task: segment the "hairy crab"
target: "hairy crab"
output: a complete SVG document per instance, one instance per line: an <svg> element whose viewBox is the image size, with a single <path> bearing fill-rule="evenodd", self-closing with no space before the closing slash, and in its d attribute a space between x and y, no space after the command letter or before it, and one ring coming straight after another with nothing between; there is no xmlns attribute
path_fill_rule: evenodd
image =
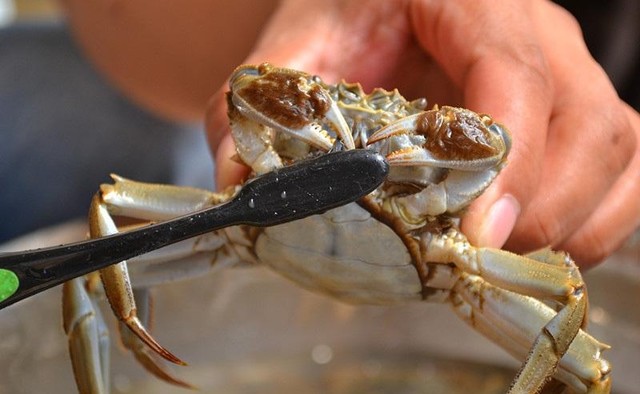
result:
<svg viewBox="0 0 640 394"><path fill-rule="evenodd" d="M507 130L489 117L452 106L425 110L426 100L407 101L396 91L377 89L366 95L358 84L325 84L317 77L302 72L265 65L237 67L231 78L227 109L239 160L252 168L254 174L261 174L293 161L339 149L374 149L386 155L393 168L385 184L360 201L306 219L268 228L234 227L207 234L164 250L107 268L96 274L68 282L64 287L64 318L77 385L82 393L109 392L107 334L95 300L103 293L97 283L101 278L106 296L123 327L123 343L148 370L171 383L189 386L167 372L162 358L178 364L183 362L159 345L145 329L146 286L208 271L212 267L230 266L244 262L264 264L302 286L352 303L391 304L412 301L446 302L464 320L524 363L510 390L514 393L537 392L553 376L578 392L610 392L610 366L600 353L609 347L583 331L587 306L585 285L574 262L566 254L546 249L523 256L500 250L472 246L456 226L462 210L488 186L504 166L511 142ZM90 206L90 236L98 237L124 230L116 225L113 216L125 216L154 222L227 201L237 188L219 193L173 186L144 184L114 176L114 184L103 185ZM128 269L153 266L139 282L144 288L132 290ZM168 264L181 259L180 265Z"/></svg>

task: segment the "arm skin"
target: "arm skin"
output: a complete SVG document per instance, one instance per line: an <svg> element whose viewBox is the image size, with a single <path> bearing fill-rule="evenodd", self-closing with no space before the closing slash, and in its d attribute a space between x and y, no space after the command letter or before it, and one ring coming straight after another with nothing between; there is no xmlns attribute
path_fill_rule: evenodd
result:
<svg viewBox="0 0 640 394"><path fill-rule="evenodd" d="M138 104L166 118L178 120L202 121L209 98L223 83L236 66L240 64L250 51L262 27L275 7L277 0L87 0L59 0L65 11L73 35L86 55L111 83L123 91Z"/></svg>
<svg viewBox="0 0 640 394"><path fill-rule="evenodd" d="M141 104L177 118L205 117L212 150L216 154L218 186L238 181L245 171L229 160L234 148L229 136L222 93L228 88L222 83L236 64L268 62L281 66L297 68L321 75L330 83L342 79L362 82L367 90L376 86L399 89L407 98L427 97L431 103L458 105L489 114L509 127L515 137L509 164L490 188L471 207L463 222L463 230L474 243L522 252L548 245L569 251L582 267L594 265L616 250L640 224L640 115L620 100L608 77L587 51L579 26L568 12L547 0L386 0L283 0L272 13L273 4L247 1L251 7L232 2L189 1L200 10L174 9L170 19L162 19L172 2L129 1L104 1L100 10L83 5L83 0L66 0L72 27L86 53L113 82ZM237 4L235 20L229 16L231 4ZM211 97L204 116L204 103Z"/></svg>

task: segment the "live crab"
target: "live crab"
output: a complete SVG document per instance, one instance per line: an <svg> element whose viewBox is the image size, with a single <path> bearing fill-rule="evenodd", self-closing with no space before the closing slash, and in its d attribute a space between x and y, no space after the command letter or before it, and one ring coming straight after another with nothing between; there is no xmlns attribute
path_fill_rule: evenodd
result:
<svg viewBox="0 0 640 394"><path fill-rule="evenodd" d="M324 84L320 78L303 72L264 64L239 66L232 75L227 96L230 123L237 150L237 160L249 166L255 176L301 159L339 149L373 149L385 154L392 168L386 183L360 201L303 220L264 229L236 227L210 233L164 251L119 264L65 284L63 294L64 321L77 385L80 393L105 393L109 391L108 335L96 301L104 294L122 325L123 342L147 370L170 383L190 387L167 371L163 359L179 364L183 362L157 343L145 328L146 302L144 287L178 278L201 274L211 267L231 266L245 262L266 265L305 288L351 303L382 304L423 301L448 303L459 317L524 363L509 390L513 393L538 392L552 376L578 392L606 393L610 391L610 366L600 353L609 347L584 332L588 299L580 272L568 255L546 249L522 256L495 249L473 247L458 228L458 220L465 207L483 192L504 167L511 142L507 129L490 118L462 108L445 107L426 110L426 100L407 101L396 91L377 89L366 95L359 84ZM124 230L115 224L114 215L154 222L225 202L240 188L234 186L221 193L164 185L142 184L113 175L114 183L102 185L90 208L90 235L95 238ZM143 289L131 289L128 265L133 274L151 271L138 281ZM166 264L181 259L180 265ZM142 270L152 265L157 269Z"/></svg>

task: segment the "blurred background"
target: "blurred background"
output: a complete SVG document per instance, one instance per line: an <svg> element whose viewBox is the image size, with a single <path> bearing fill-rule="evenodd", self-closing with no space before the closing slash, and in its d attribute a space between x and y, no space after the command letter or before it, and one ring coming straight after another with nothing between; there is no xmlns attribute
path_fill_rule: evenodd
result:
<svg viewBox="0 0 640 394"><path fill-rule="evenodd" d="M152 182L166 182L213 188L213 168L201 125L171 122L160 118L134 105L99 75L83 56L73 41L57 2L48 0L0 0L0 219L0 243L31 231L85 215L91 198L100 183L109 181L108 175L113 172L126 177Z"/></svg>
<svg viewBox="0 0 640 394"><path fill-rule="evenodd" d="M503 392L518 365L515 361L460 322L445 306L417 304L398 308L354 308L302 291L264 269L239 270L157 289L157 335L161 342L192 364L178 373L207 393L257 392L372 393L452 392L454 386L462 392ZM164 182L212 188L213 169L201 125L166 121L134 105L110 84L87 62L72 39L57 2L50 0L0 0L0 237L1 251L18 250L73 241L84 238L83 218L92 195L111 172L143 181ZM73 379L61 325L58 288L0 312L0 393L74 393ZM614 365L614 393L638 393L640 384L637 366L640 359L640 271L640 241L638 235L617 254L585 276L590 290L592 333L615 347L605 355ZM623 98L638 108L640 103L640 3L635 0L584 2L560 1L581 20L591 52L603 64ZM113 340L114 393L186 393L149 377Z"/></svg>

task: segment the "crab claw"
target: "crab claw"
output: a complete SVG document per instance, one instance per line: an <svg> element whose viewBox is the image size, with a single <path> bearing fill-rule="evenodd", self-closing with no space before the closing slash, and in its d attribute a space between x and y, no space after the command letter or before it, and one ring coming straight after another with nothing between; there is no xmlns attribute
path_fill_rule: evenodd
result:
<svg viewBox="0 0 640 394"><path fill-rule="evenodd" d="M391 165L406 166L419 166L424 165L437 167L470 171L480 171L497 165L507 156L511 143L511 138L506 128L496 123L487 115L480 115L465 109L445 106L439 109L434 109L403 118L382 128L369 138L368 145L394 136L407 138L396 138L390 146L387 159Z"/></svg>
<svg viewBox="0 0 640 394"><path fill-rule="evenodd" d="M241 66L234 71L230 79L231 99L236 109L247 118L288 134L324 151L330 150L334 142L322 125L326 124L337 136L347 149L354 149L355 145L349 128L337 105L317 78L303 72L281 68L276 68L267 63L257 66Z"/></svg>

